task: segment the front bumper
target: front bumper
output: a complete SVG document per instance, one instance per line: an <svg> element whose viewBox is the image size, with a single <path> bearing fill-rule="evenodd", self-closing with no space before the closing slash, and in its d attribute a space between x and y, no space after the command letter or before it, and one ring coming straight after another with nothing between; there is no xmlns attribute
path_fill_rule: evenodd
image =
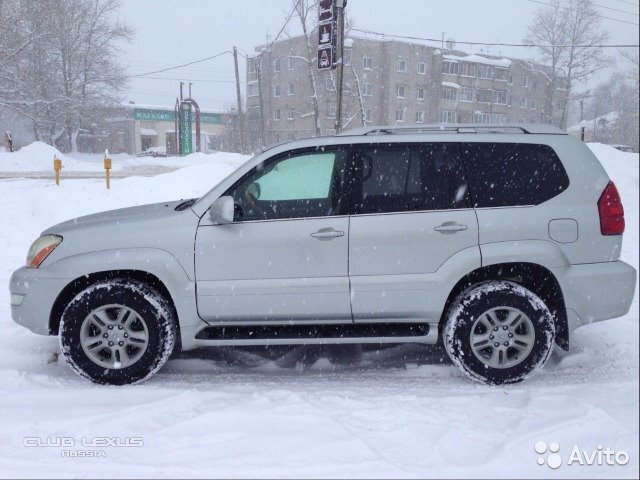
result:
<svg viewBox="0 0 640 480"><path fill-rule="evenodd" d="M45 335L51 335L49 324L51 311L55 301L62 290L72 279L49 278L43 275L42 270L24 267L14 272L10 280L9 288L12 299L11 311L12 319L18 324L38 334ZM19 296L23 296L20 304L16 305Z"/></svg>
<svg viewBox="0 0 640 480"><path fill-rule="evenodd" d="M637 280L636 270L625 262L617 261L611 262L573 265L556 273L562 289L568 314L570 319L570 330L595 322L625 316L629 311L634 297Z"/></svg>

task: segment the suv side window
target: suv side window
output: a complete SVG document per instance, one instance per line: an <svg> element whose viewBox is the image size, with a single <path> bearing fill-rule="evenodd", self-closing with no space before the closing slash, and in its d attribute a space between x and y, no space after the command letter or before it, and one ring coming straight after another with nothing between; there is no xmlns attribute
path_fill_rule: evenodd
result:
<svg viewBox="0 0 640 480"><path fill-rule="evenodd" d="M235 204L234 221L249 221L317 217L337 215L342 207L342 194L347 153L346 149L336 149L332 150L314 149L313 151L291 152L268 161L256 167L225 193L233 197Z"/></svg>
<svg viewBox="0 0 640 480"><path fill-rule="evenodd" d="M464 171L460 156L460 146L455 144L440 143L438 144L365 146L358 149L355 159L354 200L353 213L362 214L470 208Z"/></svg>
<svg viewBox="0 0 640 480"><path fill-rule="evenodd" d="M550 146L538 144L492 143L469 143L462 146L465 164L468 170L471 193L475 207L495 207L537 205L555 197L568 188L569 178L558 156Z"/></svg>

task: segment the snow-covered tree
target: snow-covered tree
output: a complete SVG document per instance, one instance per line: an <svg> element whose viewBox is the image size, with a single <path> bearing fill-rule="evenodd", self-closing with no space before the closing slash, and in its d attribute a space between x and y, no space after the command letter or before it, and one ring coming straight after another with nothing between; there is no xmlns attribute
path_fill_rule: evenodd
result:
<svg viewBox="0 0 640 480"><path fill-rule="evenodd" d="M125 22L117 18L122 0L41 0L34 2L27 0L0 0L1 19L0 24L0 50L10 52L1 63L2 70L0 101L4 107L14 109L33 121L35 129L43 140L56 143L63 148L73 150L77 149L77 137L82 128L95 122L102 114L101 107L114 106L119 100L119 95L126 84L126 70L117 60L122 46L133 38L133 29ZM17 27L10 27L9 22L14 22Z"/></svg>

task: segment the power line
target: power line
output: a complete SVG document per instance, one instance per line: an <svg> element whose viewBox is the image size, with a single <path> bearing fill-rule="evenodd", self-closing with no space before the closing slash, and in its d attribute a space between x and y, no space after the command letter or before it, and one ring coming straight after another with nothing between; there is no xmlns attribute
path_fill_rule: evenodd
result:
<svg viewBox="0 0 640 480"><path fill-rule="evenodd" d="M218 54L208 57L197 60L183 64L165 68L144 73L140 74L132 75L125 77L130 78L144 77L148 75L151 75L168 71L183 68L192 65L200 63L220 57L223 55L232 53L228 50Z"/></svg>
<svg viewBox="0 0 640 480"><path fill-rule="evenodd" d="M602 19L606 19L623 23L638 26L639 24L637 23L605 16L600 14L594 14ZM554 7L554 5L537 0L526 0L533 3L534 3L551 7ZM560 7L566 10L568 8L564 7Z"/></svg>
<svg viewBox="0 0 640 480"><path fill-rule="evenodd" d="M273 44L277 42L279 38L282 34L299 6L301 0L297 0L282 27L276 36L267 46L263 51L269 51L273 45ZM248 59L251 57L247 54L244 54L239 52L244 58ZM258 55L258 56L262 56L262 52Z"/></svg>
<svg viewBox="0 0 640 480"><path fill-rule="evenodd" d="M624 0L616 0L616 1L630 5L631 5L637 8L639 4L631 2Z"/></svg>
<svg viewBox="0 0 640 480"><path fill-rule="evenodd" d="M631 15L635 15L637 16L640 14L632 12L631 12L624 10L599 4L595 3L593 3L593 5L601 8L610 10L627 14Z"/></svg>
<svg viewBox="0 0 640 480"><path fill-rule="evenodd" d="M493 46L514 47L564 47L587 48L638 48L640 45L636 44L617 44L595 45L548 45L525 43L497 43L460 41L456 40L455 43L467 45ZM428 38L424 37L406 36L389 34L367 30L353 28L350 30L366 34L378 35L384 37L388 37L412 40L435 42L439 44L442 44L442 39Z"/></svg>
<svg viewBox="0 0 640 480"><path fill-rule="evenodd" d="M155 77L148 76L140 79L159 80L184 81L188 81L208 83L235 83L235 80L221 80L202 78L197 78L186 76L188 77L178 77L180 78L172 77ZM246 83L245 81L240 83Z"/></svg>

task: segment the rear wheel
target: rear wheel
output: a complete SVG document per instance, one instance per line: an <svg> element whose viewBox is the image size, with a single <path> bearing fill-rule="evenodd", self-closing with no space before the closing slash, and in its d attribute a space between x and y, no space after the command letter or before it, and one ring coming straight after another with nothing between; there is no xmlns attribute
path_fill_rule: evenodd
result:
<svg viewBox="0 0 640 480"><path fill-rule="evenodd" d="M145 284L127 280L113 280L91 286L76 296L69 304L63 314L60 326L60 344L63 355L72 368L82 376L96 383L120 385L138 382L150 377L166 362L174 347L176 335L176 324L172 310L166 300L157 292Z"/></svg>
<svg viewBox="0 0 640 480"><path fill-rule="evenodd" d="M555 333L554 318L542 300L533 293L520 285L506 281L490 281L472 287L461 294L449 310L443 334L444 345L450 358L472 379L488 384L507 384L520 382L545 364L552 350Z"/></svg>

